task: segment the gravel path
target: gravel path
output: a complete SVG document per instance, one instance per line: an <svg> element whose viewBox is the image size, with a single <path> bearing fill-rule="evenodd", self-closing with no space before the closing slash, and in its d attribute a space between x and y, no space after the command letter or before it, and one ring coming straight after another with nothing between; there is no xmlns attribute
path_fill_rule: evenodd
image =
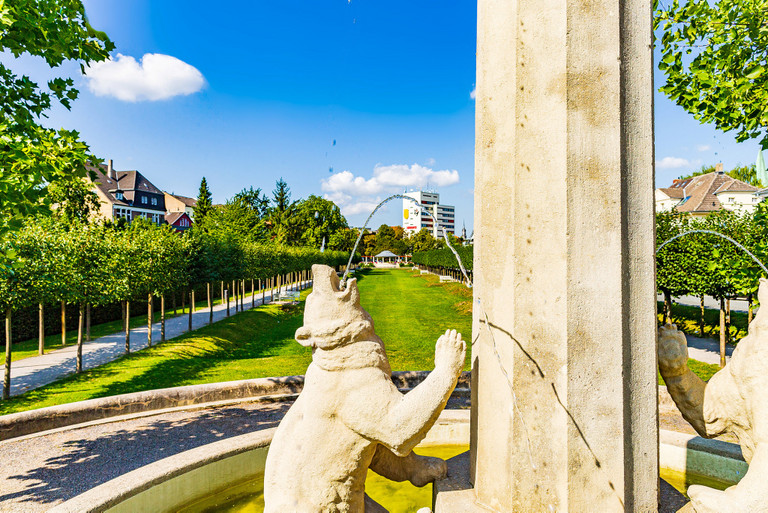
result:
<svg viewBox="0 0 768 513"><path fill-rule="evenodd" d="M46 511L53 506L120 475L166 457L223 439L276 426L293 402L274 403L242 403L235 406L189 411L181 411L63 431L32 438L0 442L0 446L3 456L0 460L0 512L26 513Z"/></svg>
<svg viewBox="0 0 768 513"><path fill-rule="evenodd" d="M719 341L708 338L702 338L687 334L685 335L688 343L689 358L714 365L720 364ZM726 344L726 362L729 361L735 346L730 344Z"/></svg>
<svg viewBox="0 0 768 513"><path fill-rule="evenodd" d="M46 353L45 355L32 357L13 362L11 366L11 395L18 395L53 382L75 372L77 345L73 344L64 348ZM125 332L118 332L83 344L83 369L89 369L102 365L125 355ZM189 326L188 313L175 317L166 319L166 339L171 339L187 332ZM135 352L147 347L147 325L130 330L130 351ZM205 307L192 314L192 330L197 329L209 324L209 311ZM226 318L227 304L214 305L213 322ZM152 339L154 344L160 343L160 322L152 324ZM245 298L243 304L245 311L252 308L251 295ZM257 292L253 302L255 306L261 305L261 294ZM230 306L232 314L236 313L233 300ZM6 365L0 365L0 374L4 374ZM271 299L271 295L266 293L267 303ZM138 305L131 305L134 312Z"/></svg>

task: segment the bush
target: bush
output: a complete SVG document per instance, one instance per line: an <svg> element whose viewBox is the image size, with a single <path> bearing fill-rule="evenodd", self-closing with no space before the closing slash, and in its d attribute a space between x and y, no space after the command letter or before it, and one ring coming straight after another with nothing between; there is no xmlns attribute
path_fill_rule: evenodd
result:
<svg viewBox="0 0 768 513"><path fill-rule="evenodd" d="M414 253L412 259L413 264L424 265L430 267L450 269L458 269L459 265L453 252L448 248L444 248ZM460 258L465 269L470 272L473 268L473 246L459 246L455 248Z"/></svg>

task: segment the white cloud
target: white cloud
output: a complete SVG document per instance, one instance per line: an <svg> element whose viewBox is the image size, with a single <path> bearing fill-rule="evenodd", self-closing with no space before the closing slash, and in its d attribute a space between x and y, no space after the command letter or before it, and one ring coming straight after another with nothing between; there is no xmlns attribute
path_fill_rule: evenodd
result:
<svg viewBox="0 0 768 513"><path fill-rule="evenodd" d="M686 159L677 157L665 157L662 159L656 161L656 168L663 169L671 169L685 167L690 166L690 162Z"/></svg>
<svg viewBox="0 0 768 513"><path fill-rule="evenodd" d="M428 158L426 162L426 166L434 166L436 162L437 161L433 158Z"/></svg>
<svg viewBox="0 0 768 513"><path fill-rule="evenodd" d="M428 167L417 164L410 165L392 165L384 166L379 164L375 166L372 177L368 178L357 176L347 170L335 173L328 178L321 181L321 189L324 193L324 197L336 203L345 215L352 215L371 212L380 201L382 196L403 191L407 188L423 188L428 186L443 187L459 183L459 173L455 170L434 170Z"/></svg>
<svg viewBox="0 0 768 513"><path fill-rule="evenodd" d="M410 187L424 187L428 185L442 187L458 183L459 179L458 171L454 170L443 170L435 171L428 167L423 166L416 164L410 166L406 165L395 165L385 166L377 165L374 170L374 177L370 180L376 180L384 187L395 187L399 188Z"/></svg>
<svg viewBox="0 0 768 513"><path fill-rule="evenodd" d="M134 57L118 54L116 58L94 64L86 69L86 77L90 91L99 96L111 96L127 102L166 100L175 96L192 94L201 90L205 84L205 80L201 72L194 67L172 56L146 53L138 62Z"/></svg>
<svg viewBox="0 0 768 513"><path fill-rule="evenodd" d="M476 86L470 93L470 98L474 100L476 99Z"/></svg>
<svg viewBox="0 0 768 513"><path fill-rule="evenodd" d="M698 151L703 152L710 150L710 145L698 145L697 148Z"/></svg>

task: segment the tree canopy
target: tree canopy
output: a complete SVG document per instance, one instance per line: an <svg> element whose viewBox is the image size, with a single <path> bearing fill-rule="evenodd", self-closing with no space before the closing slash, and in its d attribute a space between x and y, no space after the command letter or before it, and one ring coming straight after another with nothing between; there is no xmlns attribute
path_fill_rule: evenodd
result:
<svg viewBox="0 0 768 513"><path fill-rule="evenodd" d="M757 187L763 187L767 185L761 183L757 176L755 164L747 166L738 165L729 171L728 170L725 174L733 178ZM717 168L713 165L703 165L700 170L689 173L689 174L680 176L679 179L682 180L714 172Z"/></svg>
<svg viewBox="0 0 768 513"><path fill-rule="evenodd" d="M765 65L768 54L768 12L765 1L745 0L672 0L669 4L658 2L654 18L654 29L661 33L660 44L661 57L658 67L666 76L666 83L660 90L702 123L714 123L719 130L726 131L735 130L738 142L759 137L762 148L768 148L768 70Z"/></svg>
<svg viewBox="0 0 768 513"><path fill-rule="evenodd" d="M89 152L88 146L80 140L77 132L63 129L55 130L43 127L40 122L55 101L68 109L79 94L71 78L53 78L43 88L27 76L18 76L4 62L0 64L0 143L0 241L19 229L28 217L50 211L51 199L46 195L48 186L66 180L87 175L86 162L99 162ZM82 70L91 63L106 60L114 45L104 33L94 29L87 20L82 2L78 0L24 0L14 1L0 0L0 50L17 57L24 55L39 56L53 69L66 61L78 61ZM14 254L13 247L5 244L6 250L0 254L0 265L8 265Z"/></svg>
<svg viewBox="0 0 768 513"><path fill-rule="evenodd" d="M205 177L203 177L200 184L199 191L195 208L195 222L198 223L202 222L213 207L212 200L212 195Z"/></svg>

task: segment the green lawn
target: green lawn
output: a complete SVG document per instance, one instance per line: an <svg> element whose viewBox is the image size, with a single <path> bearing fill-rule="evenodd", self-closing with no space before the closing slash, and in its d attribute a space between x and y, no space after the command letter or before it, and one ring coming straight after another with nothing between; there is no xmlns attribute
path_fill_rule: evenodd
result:
<svg viewBox="0 0 768 513"><path fill-rule="evenodd" d="M393 370L432 370L434 366L434 350L437 339L448 329L455 329L461 333L468 346L471 339L471 312L465 308L471 304L471 290L457 283L439 283L437 276L414 274L410 269L371 269L358 274L358 285L361 295L361 303L374 319L376 331L383 341ZM468 349L464 370L470 369L470 352Z"/></svg>
<svg viewBox="0 0 768 513"><path fill-rule="evenodd" d="M294 332L302 325L303 302L297 307L285 310L276 305L265 305L233 316L148 349L127 356L100 367L29 392L0 404L0 414L4 414L93 398L159 388L262 377L303 374L311 360L311 351L294 341ZM433 368L434 346L438 336L450 327L463 331L468 340L471 327L471 315L459 312L454 304L466 302L470 293L467 289L462 293L459 286L438 285L435 277L415 277L407 270L370 271L359 278L363 307L367 308L375 320L377 332L385 342L393 370L429 370ZM459 290L459 295L447 293L454 289ZM309 291L303 291L303 299Z"/></svg>
<svg viewBox="0 0 768 513"><path fill-rule="evenodd" d="M673 301L672 308L672 320L683 332L696 336L700 336L700 307L678 304ZM730 342L735 343L748 334L748 316L746 312L731 311ZM720 330L719 310L705 308L704 317L704 336L717 339L719 340ZM660 324L663 320L663 301L658 301L657 306L658 317Z"/></svg>
<svg viewBox="0 0 768 513"><path fill-rule="evenodd" d="M20 360L38 355L38 337L22 341L13 344L12 361ZM124 321L118 320L91 326L91 336L92 340L124 330ZM130 328L146 326L147 322L146 310L147 306L145 302L132 302ZM62 348L61 333L45 336L45 352ZM77 344L77 329L69 329L66 334L67 345ZM166 319L183 314L180 306L175 310L166 308ZM207 300L195 301L196 310L207 309ZM5 362L5 349L3 345L0 351L0 362ZM160 312L154 312L154 322L160 322ZM216 299L213 303L217 305L221 303L221 299ZM189 312L188 304L184 311ZM234 309L234 303L232 299L231 304ZM144 313L136 315L139 311ZM67 308L75 308L73 305Z"/></svg>
<svg viewBox="0 0 768 513"><path fill-rule="evenodd" d="M302 325L303 303L288 309L275 305L260 306L139 352L131 354L100 367L60 381L0 403L0 414L4 414L88 399L132 392L185 385L264 377L303 374L311 360L311 351L294 341L294 332ZM377 332L385 343L392 370L429 370L433 368L434 348L437 338L448 329L458 329L467 341L471 340L471 290L458 283L440 283L436 276L415 274L406 269L386 270L375 269L357 273L362 305L373 317ZM718 367L692 361L688 365L707 380ZM469 369L470 355L468 350L464 369ZM303 291L302 300L310 292Z"/></svg>

